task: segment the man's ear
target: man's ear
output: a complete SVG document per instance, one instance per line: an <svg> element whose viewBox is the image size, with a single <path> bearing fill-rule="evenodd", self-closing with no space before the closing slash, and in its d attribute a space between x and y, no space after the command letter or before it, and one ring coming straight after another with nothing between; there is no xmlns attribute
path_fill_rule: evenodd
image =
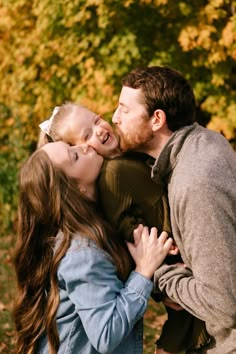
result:
<svg viewBox="0 0 236 354"><path fill-rule="evenodd" d="M152 118L152 129L153 131L157 131L161 129L162 127L166 125L166 115L164 111L159 109L158 109L156 110L155 110L153 115Z"/></svg>

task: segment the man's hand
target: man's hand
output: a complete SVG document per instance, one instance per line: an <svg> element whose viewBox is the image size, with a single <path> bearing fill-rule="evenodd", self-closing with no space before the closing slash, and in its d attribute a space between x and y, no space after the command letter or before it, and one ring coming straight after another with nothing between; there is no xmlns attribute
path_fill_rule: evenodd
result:
<svg viewBox="0 0 236 354"><path fill-rule="evenodd" d="M178 304L172 300L168 297L166 296L163 300L164 305L169 307L174 310L179 311L183 310L183 308Z"/></svg>

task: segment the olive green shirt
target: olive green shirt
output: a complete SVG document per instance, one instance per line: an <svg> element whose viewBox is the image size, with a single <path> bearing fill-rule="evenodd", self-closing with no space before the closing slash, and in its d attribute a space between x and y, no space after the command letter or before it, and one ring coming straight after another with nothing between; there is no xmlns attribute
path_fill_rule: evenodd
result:
<svg viewBox="0 0 236 354"><path fill-rule="evenodd" d="M105 217L115 229L120 234L127 240L133 240L133 231L140 223L150 227L154 226L158 228L159 234L164 230L170 234L169 209L164 187L163 185L153 182L151 178L151 168L147 165L151 158L145 154L129 152L121 155L112 159L105 159L98 182L99 197L99 201L102 207Z"/></svg>

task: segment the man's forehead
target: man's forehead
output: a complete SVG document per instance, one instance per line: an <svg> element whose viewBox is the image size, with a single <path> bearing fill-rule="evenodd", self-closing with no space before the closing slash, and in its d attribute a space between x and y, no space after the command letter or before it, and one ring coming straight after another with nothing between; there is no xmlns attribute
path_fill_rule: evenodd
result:
<svg viewBox="0 0 236 354"><path fill-rule="evenodd" d="M120 103L125 104L129 103L133 101L135 101L135 103L138 103L143 104L143 96L142 89L140 88L136 89L125 86L123 86L121 91L120 98Z"/></svg>

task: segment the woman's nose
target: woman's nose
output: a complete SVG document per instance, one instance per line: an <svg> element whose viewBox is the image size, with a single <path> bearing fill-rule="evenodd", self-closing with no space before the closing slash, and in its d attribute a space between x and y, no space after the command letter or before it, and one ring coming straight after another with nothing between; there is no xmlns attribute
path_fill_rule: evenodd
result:
<svg viewBox="0 0 236 354"><path fill-rule="evenodd" d="M87 153L89 148L90 148L87 144L83 144L81 147L83 153L86 154Z"/></svg>
<svg viewBox="0 0 236 354"><path fill-rule="evenodd" d="M88 146L87 144L81 144L74 146L75 151L76 150L79 150L80 152L85 154L86 152L87 154Z"/></svg>

